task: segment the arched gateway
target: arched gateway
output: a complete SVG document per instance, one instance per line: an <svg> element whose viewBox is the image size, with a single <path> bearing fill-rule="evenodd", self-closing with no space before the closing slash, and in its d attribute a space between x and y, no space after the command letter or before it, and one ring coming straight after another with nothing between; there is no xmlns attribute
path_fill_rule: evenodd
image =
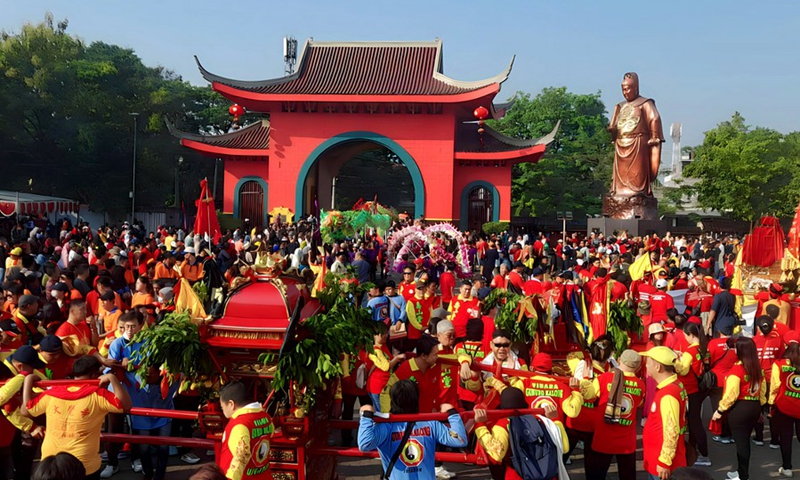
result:
<svg viewBox="0 0 800 480"><path fill-rule="evenodd" d="M438 39L432 42L327 42L307 41L299 58L297 71L285 77L261 81L238 81L214 75L198 64L201 72L217 92L251 112L269 113L269 121L259 121L224 135L196 135L169 129L181 139L181 144L209 156L224 159L225 174L223 211L241 217L239 185L243 178L261 180L266 198L266 212L283 207L298 216L313 213L312 205L335 207L337 172L350 158L374 150L407 168L413 185L413 215L435 221L451 221L464 228L479 228L486 220L509 221L511 210L511 170L514 163L539 161L556 131L541 139L523 140L507 137L485 125L480 134L472 112L483 106L489 119L501 119L512 103L499 105L492 103L510 73L513 60L500 74L482 81L466 82L453 79L443 74L442 43ZM400 180L397 184L377 185L366 183L361 198L370 199L376 194L383 203L382 189L411 189ZM400 211L412 209L393 204Z"/></svg>

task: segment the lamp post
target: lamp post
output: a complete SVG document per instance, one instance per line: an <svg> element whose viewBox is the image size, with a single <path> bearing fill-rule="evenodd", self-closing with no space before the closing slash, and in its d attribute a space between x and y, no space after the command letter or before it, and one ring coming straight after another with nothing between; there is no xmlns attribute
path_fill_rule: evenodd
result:
<svg viewBox="0 0 800 480"><path fill-rule="evenodd" d="M135 198L136 176L136 154L137 140L138 118L139 112L130 112L129 115L133 117L134 121L133 142L133 147L132 188L130 193L131 203L131 224L133 224L135 220Z"/></svg>

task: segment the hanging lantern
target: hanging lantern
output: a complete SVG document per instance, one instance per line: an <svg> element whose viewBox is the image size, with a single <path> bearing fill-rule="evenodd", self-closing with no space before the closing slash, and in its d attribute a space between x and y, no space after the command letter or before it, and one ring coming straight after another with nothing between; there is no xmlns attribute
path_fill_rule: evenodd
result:
<svg viewBox="0 0 800 480"><path fill-rule="evenodd" d="M476 119L478 119L480 123L481 122L489 117L489 112L487 108L483 106L480 106L475 109L473 113Z"/></svg>
<svg viewBox="0 0 800 480"><path fill-rule="evenodd" d="M236 119L240 116L245 114L245 108L237 104L234 104L229 107L229 113L235 117Z"/></svg>

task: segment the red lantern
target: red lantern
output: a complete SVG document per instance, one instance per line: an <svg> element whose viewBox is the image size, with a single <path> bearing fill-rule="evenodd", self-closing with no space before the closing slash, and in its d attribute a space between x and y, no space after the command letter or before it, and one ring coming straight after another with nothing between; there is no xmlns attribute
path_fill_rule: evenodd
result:
<svg viewBox="0 0 800 480"><path fill-rule="evenodd" d="M229 113L235 117L239 116L244 115L245 111L244 107L241 106L237 104L234 104L229 107Z"/></svg>
<svg viewBox="0 0 800 480"><path fill-rule="evenodd" d="M488 109L483 106L480 106L475 109L473 113L475 117L479 120L484 120L489 117L489 113Z"/></svg>

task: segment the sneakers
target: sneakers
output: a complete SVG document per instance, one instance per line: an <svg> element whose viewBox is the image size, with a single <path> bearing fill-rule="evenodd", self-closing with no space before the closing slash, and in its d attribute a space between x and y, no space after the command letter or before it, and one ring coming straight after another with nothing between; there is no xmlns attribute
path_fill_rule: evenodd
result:
<svg viewBox="0 0 800 480"><path fill-rule="evenodd" d="M778 444L776 444L770 443L769 448L772 449L780 449L780 445Z"/></svg>
<svg viewBox="0 0 800 480"><path fill-rule="evenodd" d="M196 464L200 462L200 458L196 455L193 453L189 452L181 456L181 461L188 464Z"/></svg>
<svg viewBox="0 0 800 480"><path fill-rule="evenodd" d="M437 479L443 479L445 480L453 478L457 475L456 474L445 469L444 466L438 466L440 467L435 467L435 474Z"/></svg>
<svg viewBox="0 0 800 480"><path fill-rule="evenodd" d="M732 471L727 473L727 478L731 480L739 480L740 478L738 472L739 471Z"/></svg>
<svg viewBox="0 0 800 480"><path fill-rule="evenodd" d="M754 438L752 441L753 441L754 445L759 446L764 446L765 443L761 440L758 440Z"/></svg>
<svg viewBox="0 0 800 480"><path fill-rule="evenodd" d="M698 456L696 462L692 465L696 467L699 466L711 466L712 464L709 457L705 456Z"/></svg>
<svg viewBox="0 0 800 480"><path fill-rule="evenodd" d="M136 459L132 461L132 468L133 472L139 473L142 472L142 466L141 461L140 459Z"/></svg>
<svg viewBox="0 0 800 480"><path fill-rule="evenodd" d="M712 436L712 440L723 444L728 444L735 443L732 437L731 437Z"/></svg>
<svg viewBox="0 0 800 480"><path fill-rule="evenodd" d="M106 467L102 470L100 474L100 478L109 478L111 477L119 471L119 467L117 466L106 465Z"/></svg>
<svg viewBox="0 0 800 480"><path fill-rule="evenodd" d="M785 469L781 467L780 469L779 467L778 473L783 476L789 478L793 477L793 471L790 469Z"/></svg>

